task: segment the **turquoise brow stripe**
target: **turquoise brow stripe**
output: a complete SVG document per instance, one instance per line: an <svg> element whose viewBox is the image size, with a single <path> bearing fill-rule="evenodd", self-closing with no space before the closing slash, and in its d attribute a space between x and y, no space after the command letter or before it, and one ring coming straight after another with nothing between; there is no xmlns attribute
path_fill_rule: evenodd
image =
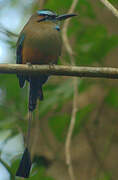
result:
<svg viewBox="0 0 118 180"><path fill-rule="evenodd" d="M56 14L50 11L44 10L40 10L36 12L39 14L37 15L56 15Z"/></svg>

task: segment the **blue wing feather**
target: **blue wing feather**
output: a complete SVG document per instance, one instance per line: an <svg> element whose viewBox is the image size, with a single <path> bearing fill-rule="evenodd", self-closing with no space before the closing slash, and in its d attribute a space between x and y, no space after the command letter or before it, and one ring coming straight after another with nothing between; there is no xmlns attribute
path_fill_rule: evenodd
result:
<svg viewBox="0 0 118 180"><path fill-rule="evenodd" d="M17 50L16 54L17 56L16 63L18 64L22 64L22 51L24 42L25 36L24 34L21 34L17 44ZM19 84L21 88L24 86L25 80L26 78L22 75L17 74L17 76L19 80Z"/></svg>

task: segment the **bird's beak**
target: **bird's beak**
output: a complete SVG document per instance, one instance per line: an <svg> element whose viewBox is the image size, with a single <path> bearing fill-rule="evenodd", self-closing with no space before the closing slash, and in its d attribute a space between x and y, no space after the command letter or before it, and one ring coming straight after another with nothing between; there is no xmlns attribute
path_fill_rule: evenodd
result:
<svg viewBox="0 0 118 180"><path fill-rule="evenodd" d="M64 15L60 15L56 17L56 20L61 21L71 17L77 16L77 14L62 14Z"/></svg>

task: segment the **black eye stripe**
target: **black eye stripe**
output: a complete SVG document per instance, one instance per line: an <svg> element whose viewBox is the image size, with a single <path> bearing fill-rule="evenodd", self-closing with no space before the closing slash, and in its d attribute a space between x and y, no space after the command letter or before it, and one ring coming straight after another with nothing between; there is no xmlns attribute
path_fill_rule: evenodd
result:
<svg viewBox="0 0 118 180"><path fill-rule="evenodd" d="M41 16L45 16L41 19L37 21L39 22L47 20L55 20L57 16L53 15L43 15Z"/></svg>
<svg viewBox="0 0 118 180"><path fill-rule="evenodd" d="M41 14L41 16L43 16L53 18L57 17L57 15L53 15Z"/></svg>

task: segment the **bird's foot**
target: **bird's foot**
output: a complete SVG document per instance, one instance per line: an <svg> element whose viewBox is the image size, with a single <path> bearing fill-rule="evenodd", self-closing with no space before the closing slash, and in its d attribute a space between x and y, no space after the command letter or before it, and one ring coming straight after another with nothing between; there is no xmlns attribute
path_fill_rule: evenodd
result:
<svg viewBox="0 0 118 180"><path fill-rule="evenodd" d="M53 63L49 63L49 69L53 69L55 66L55 64Z"/></svg>
<svg viewBox="0 0 118 180"><path fill-rule="evenodd" d="M33 65L29 62L25 63L29 66Z"/></svg>

